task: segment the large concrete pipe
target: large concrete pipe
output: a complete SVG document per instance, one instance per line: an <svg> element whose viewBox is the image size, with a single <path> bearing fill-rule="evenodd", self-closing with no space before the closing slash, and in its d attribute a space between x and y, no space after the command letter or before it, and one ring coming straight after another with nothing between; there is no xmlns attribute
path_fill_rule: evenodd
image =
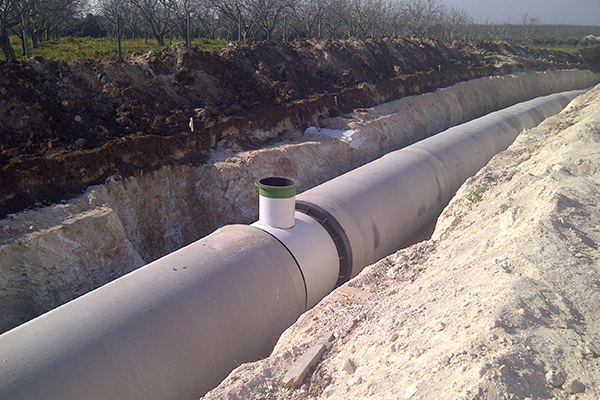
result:
<svg viewBox="0 0 600 400"><path fill-rule="evenodd" d="M533 127L549 116L558 113L575 97L586 91L571 91L539 98L496 112L453 128L392 153L307 191L297 197L297 209L329 223L329 229L334 237L340 238L337 242L341 257L341 281L357 275L362 268L397 250L400 246L437 216L463 182L484 166L494 155L508 147L522 130Z"/></svg>
<svg viewBox="0 0 600 400"><path fill-rule="evenodd" d="M281 227L259 221L251 226L229 226L8 332L0 336L0 400L29 399L63 400L80 399L195 399L219 383L237 364L257 359L268 354L281 332L334 287L339 277L343 280L355 275L365 266L394 251L408 238L432 220L464 181L484 165L495 154L509 145L521 129L528 128L560 109L580 92L572 92L538 99L465 124L393 153L300 195L292 225L285 216Z"/></svg>
<svg viewBox="0 0 600 400"><path fill-rule="evenodd" d="M233 369L241 363L267 356L281 333L305 311L306 299L304 282L295 260L286 248L270 234L254 227L235 225L219 229L213 234L18 327L0 336L0 399L46 400L91 399L99 400L132 399L196 399L216 385Z"/></svg>

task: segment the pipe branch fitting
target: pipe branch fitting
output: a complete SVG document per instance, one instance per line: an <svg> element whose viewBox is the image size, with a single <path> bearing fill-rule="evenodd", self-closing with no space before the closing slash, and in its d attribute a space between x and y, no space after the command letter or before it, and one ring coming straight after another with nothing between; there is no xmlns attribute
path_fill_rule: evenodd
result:
<svg viewBox="0 0 600 400"><path fill-rule="evenodd" d="M265 177L254 183L259 189L259 223L262 225L282 229L289 229L294 227L295 223L295 200L296 188L300 186L300 182L292 178L280 177Z"/></svg>

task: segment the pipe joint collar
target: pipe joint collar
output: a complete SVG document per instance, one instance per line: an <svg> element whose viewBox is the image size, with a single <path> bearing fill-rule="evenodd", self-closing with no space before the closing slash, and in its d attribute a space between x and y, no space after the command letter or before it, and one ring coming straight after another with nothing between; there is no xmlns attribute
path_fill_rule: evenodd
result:
<svg viewBox="0 0 600 400"><path fill-rule="evenodd" d="M300 212L295 212L295 225L289 229L282 229L264 225L258 222L251 225L269 233L281 242L288 250L296 262L304 279L306 294L306 309L311 308L334 289L338 280L340 267L336 246L328 231L319 222L310 216Z"/></svg>

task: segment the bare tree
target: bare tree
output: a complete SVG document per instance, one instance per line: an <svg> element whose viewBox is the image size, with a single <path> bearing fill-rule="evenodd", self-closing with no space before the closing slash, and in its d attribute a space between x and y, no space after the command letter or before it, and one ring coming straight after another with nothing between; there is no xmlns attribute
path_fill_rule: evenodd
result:
<svg viewBox="0 0 600 400"><path fill-rule="evenodd" d="M266 40L271 40L274 32L286 11L293 8L293 0L247 0L247 7L251 18L254 23L264 34Z"/></svg>
<svg viewBox="0 0 600 400"><path fill-rule="evenodd" d="M495 24L491 25L491 39L494 40L506 40L508 37L509 27L508 23L504 23L502 24Z"/></svg>
<svg viewBox="0 0 600 400"><path fill-rule="evenodd" d="M403 4L405 18L408 33L412 35L432 35L436 27L440 27L445 10L445 6L438 0L406 0Z"/></svg>
<svg viewBox="0 0 600 400"><path fill-rule="evenodd" d="M10 32L12 28L18 26L22 21L23 13L27 12L30 6L28 2L20 0L0 0L0 46L6 60L12 61L16 60L16 54L10 43Z"/></svg>
<svg viewBox="0 0 600 400"><path fill-rule="evenodd" d="M323 38L323 21L325 17L327 5L327 0L302 0L297 2L292 14L297 26L296 31L304 37L310 37Z"/></svg>
<svg viewBox="0 0 600 400"><path fill-rule="evenodd" d="M248 5L246 0L211 0L214 7L219 11L220 15L230 22L229 28L230 34L234 29L237 33L237 40L247 39L249 33L254 27L254 22L249 14Z"/></svg>
<svg viewBox="0 0 600 400"><path fill-rule="evenodd" d="M509 23L497 24L491 24L488 19L484 24L480 25L473 25L469 31L469 34L472 40L504 40L508 39L509 35Z"/></svg>
<svg viewBox="0 0 600 400"><path fill-rule="evenodd" d="M99 0L97 4L98 10L105 20L109 22L109 26L106 27L111 34L115 36L116 32L117 18L123 18L128 21L131 17L132 11L130 8L130 3L119 0Z"/></svg>
<svg viewBox="0 0 600 400"><path fill-rule="evenodd" d="M223 28L222 23L218 15L218 10L212 6L208 1L200 1L198 7L196 11L196 18L199 23L200 34L206 37L213 39L217 37L219 31Z"/></svg>
<svg viewBox="0 0 600 400"><path fill-rule="evenodd" d="M347 17L348 21L349 35L363 39L370 37L375 37L379 26L382 21L382 17L385 13L383 11L385 7L385 3L381 0L354 0L350 5Z"/></svg>
<svg viewBox="0 0 600 400"><path fill-rule="evenodd" d="M344 28L347 27L347 16L350 11L350 0L329 0L324 14L324 24L330 39L335 40L344 36L344 32L347 36L347 29L345 32Z"/></svg>
<svg viewBox="0 0 600 400"><path fill-rule="evenodd" d="M164 45L167 34L186 37L192 32L213 38L220 35L239 40L251 37L269 40L278 39L287 40L290 35L294 36L337 39L353 36L364 39L378 37L404 35L433 35L443 31L450 41L459 38L471 19L464 10L446 9L439 0L95 0L96 8L103 16L109 31L116 33L117 19L121 21L121 28L133 36L142 29L154 36L160 45ZM3 52L6 58L15 59L8 36L20 22L20 17L26 17L26 24L32 37L37 41L42 33L59 35L74 21L88 0L0 0L0 26Z"/></svg>
<svg viewBox="0 0 600 400"><path fill-rule="evenodd" d="M532 40L536 33L541 22L540 17L530 17L527 12L522 18L522 33L521 37L524 44L531 44Z"/></svg>
<svg viewBox="0 0 600 400"><path fill-rule="evenodd" d="M129 0L134 7L138 10L145 21L152 34L161 46L165 44L165 37L169 31L173 13L172 5L170 0Z"/></svg>
<svg viewBox="0 0 600 400"><path fill-rule="evenodd" d="M58 38L64 32L73 26L77 17L81 16L87 8L87 1L81 0L28 0L29 7L22 14L27 27L28 33L32 40L33 48L37 48L40 41L51 35Z"/></svg>
<svg viewBox="0 0 600 400"><path fill-rule="evenodd" d="M382 28L382 35L395 37L396 36L400 36L406 33L405 26L407 25L405 22L405 14L402 5L398 2L390 0L387 4L385 12L385 22Z"/></svg>
<svg viewBox="0 0 600 400"><path fill-rule="evenodd" d="M173 26L176 31L178 36L185 38L187 36L188 22L189 21L191 25L192 20L195 20L201 10L202 4L201 0L170 0L171 7L173 11Z"/></svg>
<svg viewBox="0 0 600 400"><path fill-rule="evenodd" d="M467 33L469 26L473 24L473 19L466 10L452 7L445 14L443 20L445 40L450 41L459 40L463 39Z"/></svg>

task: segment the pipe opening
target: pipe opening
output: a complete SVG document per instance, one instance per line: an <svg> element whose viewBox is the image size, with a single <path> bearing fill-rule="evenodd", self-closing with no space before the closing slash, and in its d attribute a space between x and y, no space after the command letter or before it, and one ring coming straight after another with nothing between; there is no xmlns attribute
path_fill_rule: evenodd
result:
<svg viewBox="0 0 600 400"><path fill-rule="evenodd" d="M296 188L300 185L299 181L291 178L274 176L276 177L268 177L260 179L260 180L254 184L260 189L260 195L271 198L289 198L295 196Z"/></svg>
<svg viewBox="0 0 600 400"><path fill-rule="evenodd" d="M295 219L294 215L295 209L295 199L296 189L300 184L298 180L291 178L274 176L261 179L254 184L259 188L259 224L276 228L289 229L295 226Z"/></svg>

